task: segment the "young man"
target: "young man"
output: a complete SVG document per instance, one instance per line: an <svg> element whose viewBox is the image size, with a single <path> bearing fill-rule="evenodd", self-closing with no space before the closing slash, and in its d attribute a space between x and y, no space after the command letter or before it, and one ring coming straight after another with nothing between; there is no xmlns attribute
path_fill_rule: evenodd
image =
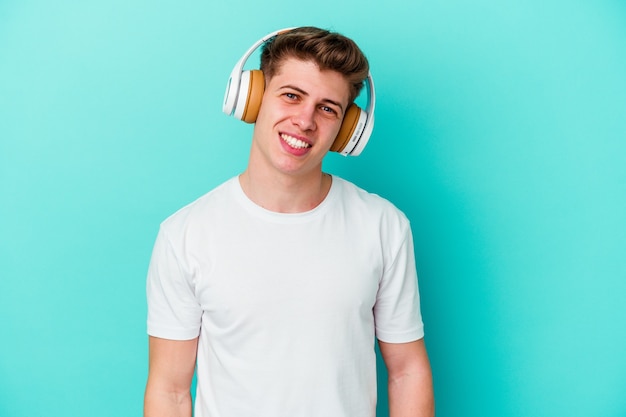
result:
<svg viewBox="0 0 626 417"><path fill-rule="evenodd" d="M322 170L322 161L335 141L345 115L370 71L366 59L354 42L339 34L309 27L279 34L264 45L261 68L265 85L253 135L247 170L175 213L161 224L148 275L148 320L150 367L145 396L145 416L191 416L192 404L190 390L193 374L197 370L196 417L374 417L376 405L375 339L388 369L390 417L434 415L431 371L424 343L410 227L406 217L390 203Z"/></svg>

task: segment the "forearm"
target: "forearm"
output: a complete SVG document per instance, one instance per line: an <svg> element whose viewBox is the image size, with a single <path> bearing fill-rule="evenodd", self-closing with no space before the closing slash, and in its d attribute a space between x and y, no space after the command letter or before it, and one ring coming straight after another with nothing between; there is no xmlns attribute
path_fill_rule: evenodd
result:
<svg viewBox="0 0 626 417"><path fill-rule="evenodd" d="M390 417L434 417L434 399L431 373L425 373L406 374L393 378L389 378L388 385L389 407Z"/></svg>
<svg viewBox="0 0 626 417"><path fill-rule="evenodd" d="M192 417L192 401L190 392L182 393L160 391L147 385L144 400L144 417Z"/></svg>

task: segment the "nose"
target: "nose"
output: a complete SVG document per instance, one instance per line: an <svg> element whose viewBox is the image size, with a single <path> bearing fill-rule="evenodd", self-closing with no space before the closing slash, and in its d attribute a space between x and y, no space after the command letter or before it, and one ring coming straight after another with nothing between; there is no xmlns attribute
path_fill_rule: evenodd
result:
<svg viewBox="0 0 626 417"><path fill-rule="evenodd" d="M295 111L292 117L292 122L302 130L307 131L313 130L316 128L315 115L315 107L307 105L300 105Z"/></svg>

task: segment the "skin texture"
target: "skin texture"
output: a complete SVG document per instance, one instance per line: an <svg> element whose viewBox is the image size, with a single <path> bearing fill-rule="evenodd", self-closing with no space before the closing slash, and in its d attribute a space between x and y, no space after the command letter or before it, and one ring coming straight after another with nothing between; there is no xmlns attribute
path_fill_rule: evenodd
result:
<svg viewBox="0 0 626 417"><path fill-rule="evenodd" d="M190 417L192 413L192 404L190 390L195 367L198 339L184 341L172 340L149 337L149 372L144 399L144 417Z"/></svg>
<svg viewBox="0 0 626 417"><path fill-rule="evenodd" d="M434 417L434 399L431 369L424 341L421 339L413 342L393 344L379 341L380 350L388 372L388 392L390 417Z"/></svg>
<svg viewBox="0 0 626 417"><path fill-rule="evenodd" d="M290 213L310 210L322 202L331 187L331 177L322 172L322 160L329 150L340 128L344 113L348 106L349 88L347 80L337 71L320 71L315 63L290 58L284 61L275 75L268 80L254 131L248 166L239 179L244 192L255 203L271 211ZM149 337L150 362L144 409L144 417L190 417L192 408L190 390L196 358L198 340L176 341ZM388 370L389 378L390 417L430 417L434 415L433 393L430 367L423 340L409 343L395 344L380 342L380 349ZM285 135L300 141L298 146L290 146L285 140Z"/></svg>

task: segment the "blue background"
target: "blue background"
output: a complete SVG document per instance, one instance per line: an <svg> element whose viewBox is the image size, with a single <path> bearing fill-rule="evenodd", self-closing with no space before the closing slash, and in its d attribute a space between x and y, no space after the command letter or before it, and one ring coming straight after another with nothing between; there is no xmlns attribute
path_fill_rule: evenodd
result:
<svg viewBox="0 0 626 417"><path fill-rule="evenodd" d="M626 3L616 0L490 0L430 2L405 0L300 2L96 0L88 1L2 0L0 8L0 416L140 416L147 366L145 274L158 225L166 216L245 168L252 127L221 114L223 93L232 65L255 40L277 28L310 24L337 30L356 40L371 60L378 95L375 132L367 148L358 159L329 155L325 168L391 200L412 219L429 352L434 372L438 416L626 417L626 32ZM387 401L382 388L381 410Z"/></svg>

